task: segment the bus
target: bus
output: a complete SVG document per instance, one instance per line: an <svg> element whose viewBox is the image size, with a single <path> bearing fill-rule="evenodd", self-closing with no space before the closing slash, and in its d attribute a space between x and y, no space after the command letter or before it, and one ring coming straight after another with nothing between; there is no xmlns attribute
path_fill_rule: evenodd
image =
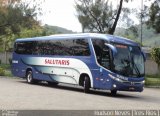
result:
<svg viewBox="0 0 160 116"><path fill-rule="evenodd" d="M84 88L84 92L88 93L92 87L92 89L109 90L112 95L116 95L117 91L123 91L142 92L144 86L145 66L144 68L145 57L144 53L143 53L139 44L131 40L124 38L116 36L96 33L83 33L79 34L65 34L55 35L40 37L29 38L17 39L14 44L14 50L12 58L12 71L13 75L18 77L25 78L29 84L33 84L41 81L45 81L49 84L56 85L60 83L64 83L82 86Z"/></svg>

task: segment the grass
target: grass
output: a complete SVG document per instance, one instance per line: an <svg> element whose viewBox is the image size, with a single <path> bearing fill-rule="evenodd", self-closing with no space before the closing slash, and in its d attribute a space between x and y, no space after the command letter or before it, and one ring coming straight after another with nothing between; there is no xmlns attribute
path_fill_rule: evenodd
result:
<svg viewBox="0 0 160 116"><path fill-rule="evenodd" d="M0 64L0 67L6 70L10 70L11 69L11 65L9 64Z"/></svg>
<svg viewBox="0 0 160 116"><path fill-rule="evenodd" d="M160 80L160 75L146 75L147 78L159 78Z"/></svg>
<svg viewBox="0 0 160 116"><path fill-rule="evenodd" d="M4 69L5 72L3 76L3 73L2 76L11 77L13 76L11 72L11 65L9 64L0 64L0 68ZM1 75L1 74L0 73L0 75Z"/></svg>
<svg viewBox="0 0 160 116"><path fill-rule="evenodd" d="M13 77L12 72L11 74L11 70L5 70L5 76L9 77Z"/></svg>
<svg viewBox="0 0 160 116"><path fill-rule="evenodd" d="M145 85L148 86L156 86L160 87L160 75L146 75L145 81Z"/></svg>

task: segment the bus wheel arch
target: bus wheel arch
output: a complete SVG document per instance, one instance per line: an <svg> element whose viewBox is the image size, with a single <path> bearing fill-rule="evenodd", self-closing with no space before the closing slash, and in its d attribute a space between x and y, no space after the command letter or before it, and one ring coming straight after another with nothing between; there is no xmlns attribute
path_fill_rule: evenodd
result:
<svg viewBox="0 0 160 116"><path fill-rule="evenodd" d="M26 77L27 75L27 74L30 70L32 73L32 69L31 68L27 68L26 73Z"/></svg>
<svg viewBox="0 0 160 116"><path fill-rule="evenodd" d="M88 74L86 74L84 73L80 75L79 84L79 85L84 87L84 91L85 93L89 93L89 89L91 88L91 80Z"/></svg>

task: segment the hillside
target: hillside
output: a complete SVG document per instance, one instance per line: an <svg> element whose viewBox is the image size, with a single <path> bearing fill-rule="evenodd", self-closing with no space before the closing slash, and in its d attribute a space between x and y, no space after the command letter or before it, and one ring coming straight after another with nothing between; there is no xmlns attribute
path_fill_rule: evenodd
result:
<svg viewBox="0 0 160 116"><path fill-rule="evenodd" d="M153 29L150 28L150 29L146 27L148 26L144 25L143 26L143 36L142 34L143 44L145 46L153 47L158 46L160 46L160 34L155 33ZM116 35L126 37L135 41L140 42L140 25L136 25L137 33L138 37L133 38L134 36L133 37L133 32L126 30L128 29L122 28L117 28L115 34Z"/></svg>
<svg viewBox="0 0 160 116"><path fill-rule="evenodd" d="M75 33L73 31L65 29L65 28L60 27L56 26L52 26L45 24L43 27L45 31L47 34L47 35L54 34L66 34Z"/></svg>

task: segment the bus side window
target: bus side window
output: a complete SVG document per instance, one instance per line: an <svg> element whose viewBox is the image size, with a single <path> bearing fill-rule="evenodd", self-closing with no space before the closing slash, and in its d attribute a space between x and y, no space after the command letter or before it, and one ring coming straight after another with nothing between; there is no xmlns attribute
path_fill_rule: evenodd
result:
<svg viewBox="0 0 160 116"><path fill-rule="evenodd" d="M18 54L28 54L29 52L29 50L27 50L27 42L18 42L17 41L16 46L15 52Z"/></svg>
<svg viewBox="0 0 160 116"><path fill-rule="evenodd" d="M90 56L90 51L88 41L87 39L76 39L76 41L75 39L72 47L73 53L75 56Z"/></svg>
<svg viewBox="0 0 160 116"><path fill-rule="evenodd" d="M35 43L37 42L33 41L29 41L25 42L16 42L14 46L14 49L15 53L19 54L28 55L34 54L35 50L35 46L36 48Z"/></svg>

